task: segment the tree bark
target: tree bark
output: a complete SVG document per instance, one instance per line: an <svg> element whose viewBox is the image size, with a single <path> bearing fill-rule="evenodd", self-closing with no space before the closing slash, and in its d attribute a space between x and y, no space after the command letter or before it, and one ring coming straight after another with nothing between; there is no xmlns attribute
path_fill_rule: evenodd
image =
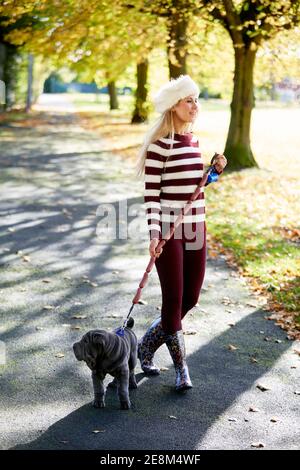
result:
<svg viewBox="0 0 300 470"><path fill-rule="evenodd" d="M186 62L187 56L187 41L186 32L188 24L188 19L184 17L179 12L170 16L167 23L169 37L167 46L169 73L169 78L176 78L182 74L186 74L187 72Z"/></svg>
<svg viewBox="0 0 300 470"><path fill-rule="evenodd" d="M117 109L119 109L118 101L117 96L117 92L115 84L115 81L112 81L108 82L108 87L110 103L110 110Z"/></svg>
<svg viewBox="0 0 300 470"><path fill-rule="evenodd" d="M137 87L135 95L135 109L132 118L131 123L142 123L147 121L148 117L147 94L148 90L147 87L148 63L148 59L146 59L141 62L137 64Z"/></svg>
<svg viewBox="0 0 300 470"><path fill-rule="evenodd" d="M234 87L231 105L231 117L227 139L224 153L228 160L228 164L226 168L230 170L235 170L250 167L258 167L257 163L254 158L251 148L250 139L250 131L251 115L254 104L253 77L256 52L257 51L243 45L243 47L235 47L235 58Z"/></svg>

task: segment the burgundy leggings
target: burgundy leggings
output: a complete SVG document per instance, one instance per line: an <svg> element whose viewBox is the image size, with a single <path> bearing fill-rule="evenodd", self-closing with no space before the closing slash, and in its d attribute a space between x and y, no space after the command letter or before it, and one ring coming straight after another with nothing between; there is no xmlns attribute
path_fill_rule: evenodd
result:
<svg viewBox="0 0 300 470"><path fill-rule="evenodd" d="M163 330L168 334L172 334L182 329L181 321L188 311L197 303L204 278L206 261L206 226L204 222L204 232L202 228L200 248L194 249L188 249L189 242L183 237L179 239L172 237L167 241L160 256L156 259L155 264L158 274L160 282L162 294L162 307L161 311L162 325Z"/></svg>

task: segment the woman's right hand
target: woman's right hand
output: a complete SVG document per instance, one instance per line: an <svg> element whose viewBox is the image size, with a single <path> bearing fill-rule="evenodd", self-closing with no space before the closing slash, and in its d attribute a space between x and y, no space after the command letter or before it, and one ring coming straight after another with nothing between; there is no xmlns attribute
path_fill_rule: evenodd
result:
<svg viewBox="0 0 300 470"><path fill-rule="evenodd" d="M153 238L150 242L149 248L149 252L151 257L154 256L157 258L159 257L162 252L162 248L157 252L156 253L156 248L159 242L159 239L157 238Z"/></svg>

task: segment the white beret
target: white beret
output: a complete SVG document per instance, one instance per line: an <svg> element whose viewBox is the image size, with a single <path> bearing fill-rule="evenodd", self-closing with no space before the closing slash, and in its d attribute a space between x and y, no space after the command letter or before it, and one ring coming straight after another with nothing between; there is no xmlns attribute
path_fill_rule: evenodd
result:
<svg viewBox="0 0 300 470"><path fill-rule="evenodd" d="M160 88L157 93L153 97L153 101L155 109L158 113L163 113L174 105L180 100L190 95L195 95L198 97L200 93L200 90L197 84L193 81L189 75L180 75L177 79L172 79Z"/></svg>

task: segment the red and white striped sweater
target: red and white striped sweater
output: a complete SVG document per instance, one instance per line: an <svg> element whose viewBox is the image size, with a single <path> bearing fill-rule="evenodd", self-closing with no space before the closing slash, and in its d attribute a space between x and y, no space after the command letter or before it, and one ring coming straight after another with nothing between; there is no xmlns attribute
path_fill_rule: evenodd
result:
<svg viewBox="0 0 300 470"><path fill-rule="evenodd" d="M192 133L182 134L174 134L173 148L169 149L171 142L171 138L161 138L150 144L147 150L145 165L145 185L144 200L146 211L150 239L156 238L160 239L163 238L169 228L175 221L181 209L190 198L202 178L204 171L204 163L200 152L198 139ZM193 233L204 228L205 218L205 203L204 188L202 188L197 200L194 201L190 210L184 217L182 222L181 233L186 233L187 225ZM165 164L165 171L162 170Z"/></svg>

